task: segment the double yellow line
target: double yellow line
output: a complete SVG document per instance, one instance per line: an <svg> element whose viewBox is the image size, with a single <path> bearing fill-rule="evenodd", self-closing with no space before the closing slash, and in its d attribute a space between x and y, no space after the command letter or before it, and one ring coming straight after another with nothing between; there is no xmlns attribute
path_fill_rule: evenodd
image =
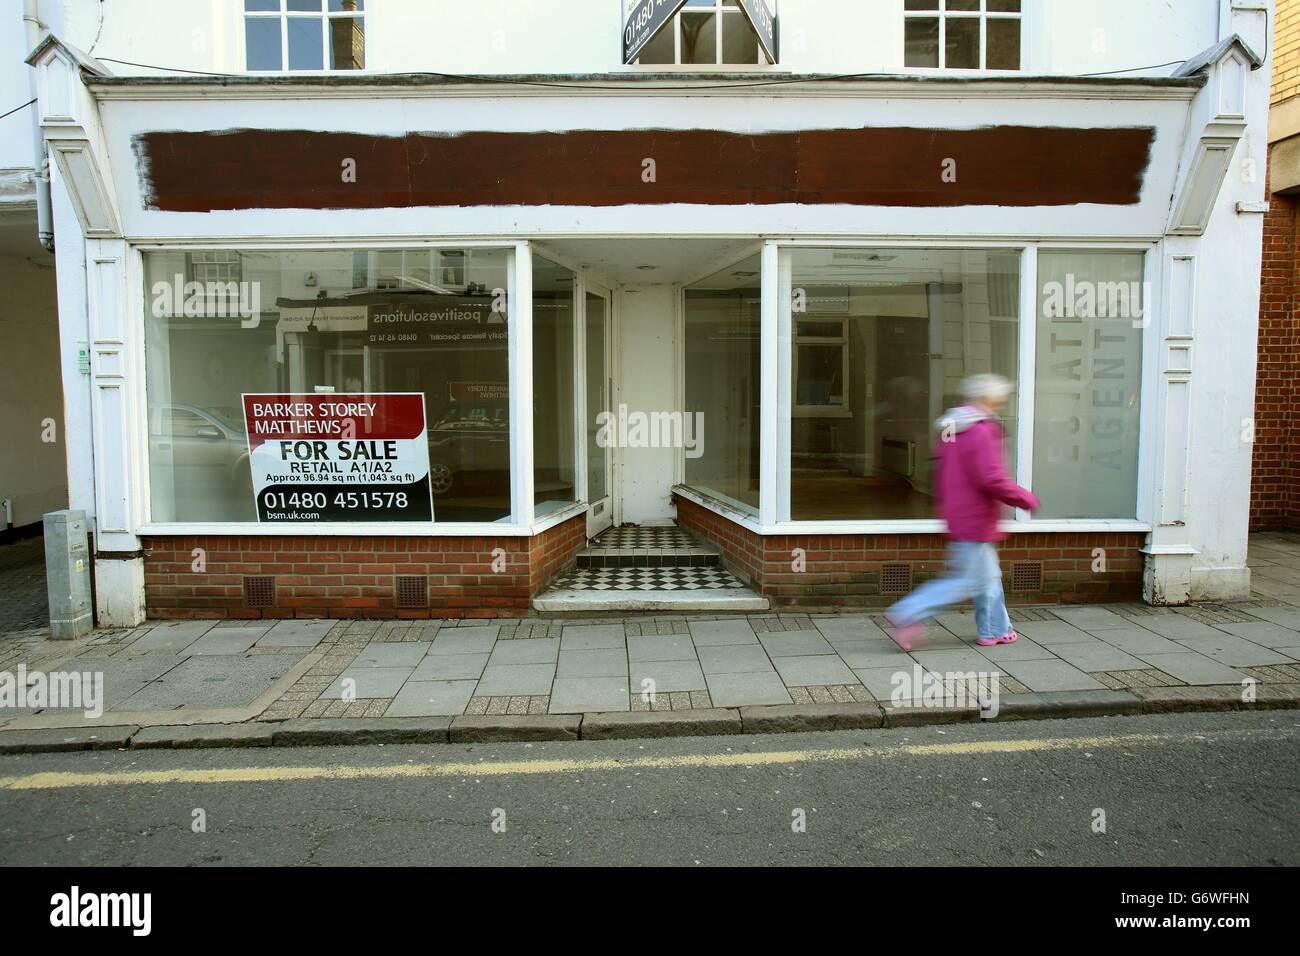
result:
<svg viewBox="0 0 1300 956"><path fill-rule="evenodd" d="M276 766L86 772L46 772L0 778L0 790L17 791L140 785L266 783L320 780L334 781L415 778L474 778L659 769L717 769L908 757L952 757L1069 750L1098 750L1167 743L1203 742L1247 736L1294 736L1288 728L1159 735L1136 734L941 743L900 746L712 753L620 759L610 758L512 760L476 762L440 762L369 766Z"/></svg>

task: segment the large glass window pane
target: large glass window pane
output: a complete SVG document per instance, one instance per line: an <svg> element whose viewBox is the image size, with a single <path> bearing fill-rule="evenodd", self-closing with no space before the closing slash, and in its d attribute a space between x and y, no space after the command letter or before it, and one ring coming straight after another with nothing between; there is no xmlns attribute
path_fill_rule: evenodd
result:
<svg viewBox="0 0 1300 956"><path fill-rule="evenodd" d="M993 372L1017 380L1020 253L1010 250L908 249L792 249L791 352L791 516L794 521L933 518L931 453L936 436L934 423L948 408L961 404L960 383L971 374ZM1015 405L1011 405L1003 419L1008 459L1014 468Z"/></svg>
<svg viewBox="0 0 1300 956"><path fill-rule="evenodd" d="M371 395L414 392L423 394L434 521L497 521L510 516L509 393L505 250L388 250L366 253L344 249L323 251L145 252L146 369L152 521L256 521L241 395L245 393ZM387 521L383 508L373 508L355 520Z"/></svg>
<svg viewBox="0 0 1300 956"><path fill-rule="evenodd" d="M687 447L685 463L686 484L730 502L743 510L756 515L759 503L760 355L760 258L756 256L687 288L685 295L685 359L686 413L694 428L695 448Z"/></svg>
<svg viewBox="0 0 1300 956"><path fill-rule="evenodd" d="M281 20L277 17L250 17L245 19L247 69L255 71L266 70L280 70L282 63L281 36Z"/></svg>
<svg viewBox="0 0 1300 956"><path fill-rule="evenodd" d="M726 14L721 17L723 32L723 64L754 64L758 62L758 38L747 16L739 12Z"/></svg>
<svg viewBox="0 0 1300 956"><path fill-rule="evenodd" d="M574 273L539 256L533 256L533 401L535 514L540 516L575 501L574 388Z"/></svg>
<svg viewBox="0 0 1300 956"><path fill-rule="evenodd" d="M1143 312L1148 302L1144 276L1144 254L1132 252L1041 251L1037 260L1041 291L1036 344L1036 369L1033 486L1044 504L1037 518L1136 518Z"/></svg>

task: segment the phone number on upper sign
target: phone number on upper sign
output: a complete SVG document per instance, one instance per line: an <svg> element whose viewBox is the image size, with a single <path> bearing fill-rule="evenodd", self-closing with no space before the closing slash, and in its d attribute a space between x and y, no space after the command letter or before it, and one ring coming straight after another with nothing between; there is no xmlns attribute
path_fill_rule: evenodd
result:
<svg viewBox="0 0 1300 956"><path fill-rule="evenodd" d="M333 496L333 505L338 508L353 510L407 508L409 495L403 492L339 492ZM262 495L262 503L268 511L290 508L297 509L325 509L329 503L329 494L321 492L289 493L271 491Z"/></svg>

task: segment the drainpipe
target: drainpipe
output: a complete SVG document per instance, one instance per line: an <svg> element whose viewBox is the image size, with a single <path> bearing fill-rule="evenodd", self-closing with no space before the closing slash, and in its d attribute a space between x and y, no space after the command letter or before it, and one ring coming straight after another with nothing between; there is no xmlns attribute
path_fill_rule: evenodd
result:
<svg viewBox="0 0 1300 956"><path fill-rule="evenodd" d="M35 184L37 211L38 238L42 246L50 252L54 252L54 240L48 155L40 127L38 103L33 105L32 116L33 133L36 159ZM23 16L26 33L28 51L34 49L43 37L45 28L38 15L38 0L24 0ZM33 99L38 97L37 75L35 69L29 69L29 89Z"/></svg>

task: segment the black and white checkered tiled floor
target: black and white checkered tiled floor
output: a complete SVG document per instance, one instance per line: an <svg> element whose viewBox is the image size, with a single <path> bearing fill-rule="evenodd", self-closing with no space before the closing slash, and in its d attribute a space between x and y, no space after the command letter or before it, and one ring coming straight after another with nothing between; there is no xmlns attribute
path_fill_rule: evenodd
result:
<svg viewBox="0 0 1300 956"><path fill-rule="evenodd" d="M577 568L555 581L551 589L555 591L573 590L582 591L692 591L722 589L745 589L745 585L721 567L663 567L657 568Z"/></svg>
<svg viewBox="0 0 1300 956"><path fill-rule="evenodd" d="M676 527L648 527L624 526L603 531L590 546L601 549L685 549L697 547L696 542L682 530Z"/></svg>

